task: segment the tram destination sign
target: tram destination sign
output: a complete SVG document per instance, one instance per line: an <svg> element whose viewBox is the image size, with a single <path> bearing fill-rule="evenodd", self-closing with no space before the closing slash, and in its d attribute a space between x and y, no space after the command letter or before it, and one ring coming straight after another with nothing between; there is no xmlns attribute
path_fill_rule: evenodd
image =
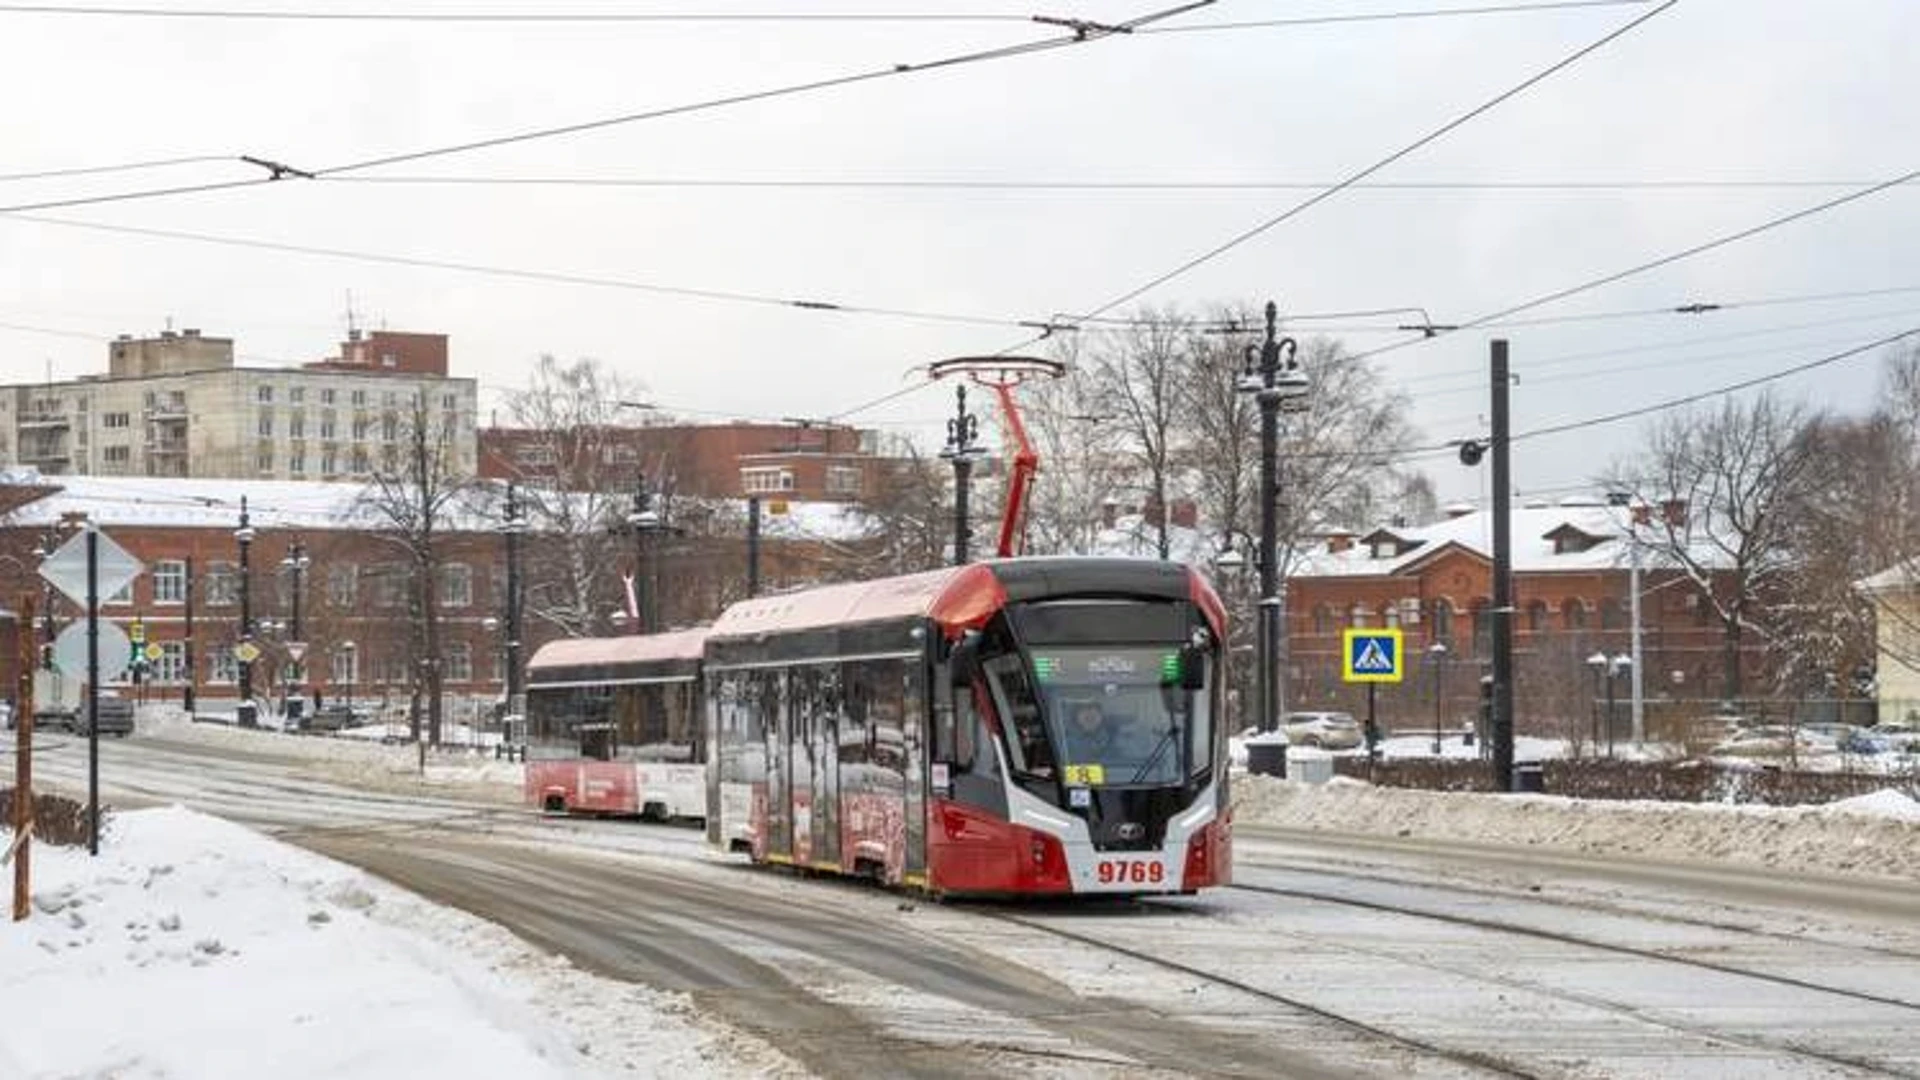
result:
<svg viewBox="0 0 1920 1080"><path fill-rule="evenodd" d="M1177 683L1181 676L1181 657L1178 649L1151 648L1080 648L1036 650L1033 659L1035 678L1041 683L1097 684L1158 686Z"/></svg>

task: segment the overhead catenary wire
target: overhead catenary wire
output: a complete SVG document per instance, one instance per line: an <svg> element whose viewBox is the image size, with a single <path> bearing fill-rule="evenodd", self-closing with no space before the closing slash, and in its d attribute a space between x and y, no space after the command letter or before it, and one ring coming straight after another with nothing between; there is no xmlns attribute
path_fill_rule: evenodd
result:
<svg viewBox="0 0 1920 1080"><path fill-rule="evenodd" d="M329 183L410 186L540 186L594 188L670 189L821 190L1031 191L1044 193L1129 192L1184 194L1196 192L1247 192L1323 189L1339 182L1333 179L1260 180L967 178L642 176L419 174L415 175L335 176L326 178ZM1348 191L1432 192L1685 192L1718 193L1733 190L1761 191L1852 188L1875 182L1871 179L1815 178L1716 179L1714 178L1487 180L1447 179L1392 181L1365 181L1347 185Z"/></svg>
<svg viewBox="0 0 1920 1080"><path fill-rule="evenodd" d="M198 164L237 162L239 158L234 155L214 155L208 154L136 161L104 165L66 167L0 174L0 182L30 181L148 170Z"/></svg>
<svg viewBox="0 0 1920 1080"><path fill-rule="evenodd" d="M1620 270L1569 286L1464 322L1439 332L1445 335L1471 329L1490 327L1511 316L1667 266L1837 208L1920 179L1920 168L1847 194L1768 219L1762 222ZM1433 339L1437 334L1430 332L1358 354L1362 358L1381 355Z"/></svg>
<svg viewBox="0 0 1920 1080"><path fill-rule="evenodd" d="M38 200L0 207L1 214L145 200L236 189L352 173L380 167L562 137L648 121L703 112L876 81L1065 48L1132 33L1134 29L1211 5L1215 0L1193 0L1112 25L1087 24L1065 35L947 56L928 61L899 63L837 76L564 124L532 129L412 151L369 157L314 169L275 168L266 176L82 196Z"/></svg>
<svg viewBox="0 0 1920 1080"><path fill-rule="evenodd" d="M1508 88L1309 197L1249 228L1083 313L1088 317L1103 314L1183 275L1256 238L1340 193L1351 185L1385 169L1425 147L1627 35L1675 6L1679 0L1664 0L1656 6Z"/></svg>

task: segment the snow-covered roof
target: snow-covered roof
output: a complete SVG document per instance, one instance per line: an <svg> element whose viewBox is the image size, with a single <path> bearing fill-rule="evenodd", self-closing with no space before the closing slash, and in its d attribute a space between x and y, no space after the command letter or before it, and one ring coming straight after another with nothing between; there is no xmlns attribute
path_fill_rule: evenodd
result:
<svg viewBox="0 0 1920 1080"><path fill-rule="evenodd" d="M1510 532L1515 573L1624 569L1632 559L1627 537L1629 510L1585 501L1557 505L1513 507ZM1481 509L1421 526L1397 526L1370 534L1368 538L1392 536L1399 553L1376 558L1373 545L1365 540L1336 553L1323 546L1300 553L1289 576L1311 578L1391 575L1401 573L1446 551L1465 551L1490 561L1492 557L1492 514ZM1590 545L1556 544L1555 537L1576 534L1590 539Z"/></svg>
<svg viewBox="0 0 1920 1080"><path fill-rule="evenodd" d="M1876 593L1910 589L1920 582L1920 569L1911 561L1901 563L1856 582L1855 587L1865 592Z"/></svg>
<svg viewBox="0 0 1920 1080"><path fill-rule="evenodd" d="M370 485L356 482L95 476L53 476L34 479L32 486L56 489L0 519L0 524L31 527L53 526L69 515L85 514L102 527L156 527L230 529L237 528L241 499L245 497L251 525L257 529L314 531L381 528L382 517L363 504ZM763 514L763 531L769 538L851 542L870 534L870 520L855 507L837 503L786 502L783 514ZM495 531L503 519L502 481L484 481L448 508L448 532ZM676 509L698 504L727 509L745 521L744 499L700 499L687 497L675 501Z"/></svg>

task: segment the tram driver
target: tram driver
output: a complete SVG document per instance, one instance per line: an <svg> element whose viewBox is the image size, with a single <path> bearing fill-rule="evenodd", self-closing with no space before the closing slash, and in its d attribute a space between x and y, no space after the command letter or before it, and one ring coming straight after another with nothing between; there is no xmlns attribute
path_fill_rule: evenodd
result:
<svg viewBox="0 0 1920 1080"><path fill-rule="evenodd" d="M1089 699L1073 703L1070 712L1070 720L1065 729L1064 747L1066 761L1076 763L1094 763L1104 761L1116 742L1116 732L1103 713L1098 702Z"/></svg>

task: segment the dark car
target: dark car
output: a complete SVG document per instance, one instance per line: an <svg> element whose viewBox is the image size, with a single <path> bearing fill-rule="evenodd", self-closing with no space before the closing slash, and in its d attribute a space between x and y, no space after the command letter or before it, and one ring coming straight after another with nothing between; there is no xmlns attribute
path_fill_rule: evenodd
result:
<svg viewBox="0 0 1920 1080"><path fill-rule="evenodd" d="M100 734L124 738L134 731L134 706L132 700L113 694L101 693L97 708ZM90 712L83 702L80 707L37 711L32 719L36 728L62 728L75 734L87 734L90 729Z"/></svg>
<svg viewBox="0 0 1920 1080"><path fill-rule="evenodd" d="M335 733L346 728L360 726L366 722L367 717L364 711L351 709L347 706L338 704L331 704L322 707L310 716L303 718L300 723L300 730L308 732L325 733Z"/></svg>

